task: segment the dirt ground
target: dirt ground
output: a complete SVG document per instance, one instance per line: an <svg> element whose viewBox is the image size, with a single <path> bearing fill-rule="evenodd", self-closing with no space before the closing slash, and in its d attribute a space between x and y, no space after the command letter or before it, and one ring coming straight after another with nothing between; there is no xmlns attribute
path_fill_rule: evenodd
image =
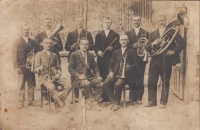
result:
<svg viewBox="0 0 200 130"><path fill-rule="evenodd" d="M137 107L129 105L125 108L122 105L119 111L113 111L109 110L105 104L100 104L103 111L97 111L93 106L91 110L86 109L87 126L88 130L199 130L199 102L194 101L189 104L187 104L180 100L170 91L169 102L166 109L160 109L157 107L147 108L143 107L147 102L147 89L146 87L143 99L143 104ZM26 102L25 106L21 109L17 109L17 97L18 93L17 84L17 80L12 80L11 84L13 85L6 89L1 96L1 119L2 125L5 130L81 130L83 121L82 109L78 103L70 104L71 98L71 93L66 101L66 105L56 113L53 110L53 102L50 108L46 105L42 108L39 106L28 106ZM63 67L63 75L68 79L70 79L69 76L67 69L67 62L66 58L62 58ZM40 102L40 90L37 88L35 92L35 97L36 101ZM145 87L147 80L147 71L145 77ZM158 92L158 102L160 97L160 89ZM11 75L15 72L10 71ZM127 99L128 97L128 90L127 93ZM70 86L70 80L69 81Z"/></svg>

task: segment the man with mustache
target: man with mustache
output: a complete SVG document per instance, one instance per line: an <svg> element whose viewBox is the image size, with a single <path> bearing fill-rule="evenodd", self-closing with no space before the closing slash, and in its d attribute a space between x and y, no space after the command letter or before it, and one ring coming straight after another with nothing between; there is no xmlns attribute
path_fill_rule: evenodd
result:
<svg viewBox="0 0 200 130"><path fill-rule="evenodd" d="M44 20L44 30L40 32L37 34L36 34L35 38L35 42L38 44L42 43L42 42L45 38L49 38L49 37L51 34L53 30L52 29L52 25L51 18L47 17L45 17ZM63 50L63 47L61 39L59 33L57 33L52 37L55 37L57 45L56 43L51 51L57 54L57 55L59 59L60 64L61 62L59 52ZM43 50L43 46L41 44L40 46L40 50L38 51L42 51Z"/></svg>
<svg viewBox="0 0 200 130"><path fill-rule="evenodd" d="M160 102L160 107L158 108L165 108L168 101L169 90L170 84L170 79L171 75L172 67L173 66L180 62L179 53L184 49L186 45L186 41L178 34L177 34L170 45L169 46L164 52L159 55L152 56L150 63L149 69L148 86L148 101L149 101L146 107L152 107L157 106L157 84L159 76L160 75L161 76L162 84L162 88ZM170 27L166 26L167 20L165 15L160 14L157 18L158 26L159 28L154 31L150 33L150 36L149 41L146 47L147 51L151 53L152 52L152 48L158 46L162 41L160 38L162 37L166 30L170 29L168 28ZM169 35L170 40L172 36Z"/></svg>
<svg viewBox="0 0 200 130"><path fill-rule="evenodd" d="M137 54L139 61L139 62L136 70L134 74L132 75L136 77L136 81L135 86L131 88L129 96L131 101L133 105L137 105L137 104L141 105L142 103L142 99L144 92L144 78L145 68L148 61L143 61L145 56L138 56ZM148 39L149 35L149 33L147 31L140 27L141 23L141 18L142 17L134 15L136 16L133 16L133 29L132 29L125 33L128 35L130 41L129 43L129 47L130 47L136 51L139 49L143 49L145 45L138 43L138 41L140 38L144 38ZM143 50L145 54L145 52L147 50Z"/></svg>
<svg viewBox="0 0 200 130"><path fill-rule="evenodd" d="M62 107L65 105L65 101L67 97L71 90L71 88L67 86L68 84L67 80L66 79L62 77L62 72L60 63L57 54L50 51L54 44L52 40L49 38L45 38L41 44L42 45L44 49L40 52L37 53L35 57L35 71L38 75L38 84L43 87L45 87L49 89L53 99L54 100L55 108ZM55 85L59 85L66 89L63 91L61 95L59 95L59 93L56 89ZM50 70L49 68L50 66ZM49 72L50 71L52 72Z"/></svg>
<svg viewBox="0 0 200 130"><path fill-rule="evenodd" d="M108 67L109 73L109 74L105 81L104 82L104 87L109 98L110 104L109 109L115 111L119 109L119 107L121 99L122 92L122 88L125 83L128 83L130 88L134 86L133 85L135 82L135 80L133 76L132 75L135 71L135 69L138 64L138 58L135 51L127 46L129 41L128 40L128 36L124 34L120 36L120 41L119 41L121 45L121 49L115 51L112 56ZM123 66L125 66L125 77L122 77L123 70ZM127 61L124 63L125 59ZM114 94L114 90L115 88L115 92Z"/></svg>
<svg viewBox="0 0 200 130"><path fill-rule="evenodd" d="M29 38L29 34L30 28L28 25L24 24L21 28L21 36L17 39L14 42L12 50L13 54L13 62L14 68L17 72L18 76L19 92L18 106L17 106L19 109L23 107L24 107L25 95L25 84L27 81L28 95L27 93L28 101L28 105L37 105L35 101L34 103L34 92L36 84L35 78L35 74L30 70L26 68L26 65L28 53L29 53L34 50L34 53L36 53L38 49L36 44L33 40Z"/></svg>

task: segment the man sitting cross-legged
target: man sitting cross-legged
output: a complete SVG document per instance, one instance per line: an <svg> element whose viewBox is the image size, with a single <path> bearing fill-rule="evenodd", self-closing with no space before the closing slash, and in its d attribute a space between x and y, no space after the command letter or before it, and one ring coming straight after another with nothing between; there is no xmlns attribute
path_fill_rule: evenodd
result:
<svg viewBox="0 0 200 130"><path fill-rule="evenodd" d="M53 99L54 99L55 107L63 107L65 103L65 99L66 99L71 90L71 88L67 87L67 80L61 76L62 74L61 68L60 66L60 62L58 57L56 53L51 52L52 49L54 44L52 40L48 38L45 38L42 43L42 45L44 49L40 52L37 53L35 59L35 72L38 73L38 84L40 85L44 85L45 87L49 89ZM56 89L55 85L59 85L66 89L65 90L63 94L59 96L59 94Z"/></svg>
<svg viewBox="0 0 200 130"><path fill-rule="evenodd" d="M89 51L88 53L89 42L86 37L84 37L80 39L80 43L79 45L80 49L72 53L70 57L68 69L70 74L71 74L72 83L73 87L83 87L85 92L86 97L89 98L88 101L90 100L92 103L91 98L92 97L94 97L94 103L97 104L98 110L100 110L99 106L98 106L97 102L101 96L103 89L103 82L101 82L102 78L100 76L97 64L95 61L93 54L92 55ZM93 94L92 91L92 87L93 89Z"/></svg>
<svg viewBox="0 0 200 130"><path fill-rule="evenodd" d="M135 67L137 66L138 60L136 52L132 49L127 47L129 41L128 40L128 36L124 34L125 35L121 35L120 38L121 49L114 51L113 56L112 54L111 60L108 67L109 73L109 74L105 81L104 82L104 87L109 98L111 104L110 104L109 108L115 111L119 109L120 101L121 101L122 87L125 83L128 83L131 90L133 88L135 81L134 72L135 74ZM115 90L115 95L114 92L114 88Z"/></svg>

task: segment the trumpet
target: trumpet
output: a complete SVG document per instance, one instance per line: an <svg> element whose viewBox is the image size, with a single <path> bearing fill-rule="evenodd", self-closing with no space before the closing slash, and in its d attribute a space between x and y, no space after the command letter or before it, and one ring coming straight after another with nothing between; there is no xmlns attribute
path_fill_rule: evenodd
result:
<svg viewBox="0 0 200 130"><path fill-rule="evenodd" d="M34 70L35 59L34 48L32 48L34 49L30 51L27 56L26 64L26 68L33 72Z"/></svg>
<svg viewBox="0 0 200 130"><path fill-rule="evenodd" d="M122 58L121 62L120 63L120 68L119 72L121 73L121 77L120 78L124 79L125 77L125 72L126 62L127 52Z"/></svg>

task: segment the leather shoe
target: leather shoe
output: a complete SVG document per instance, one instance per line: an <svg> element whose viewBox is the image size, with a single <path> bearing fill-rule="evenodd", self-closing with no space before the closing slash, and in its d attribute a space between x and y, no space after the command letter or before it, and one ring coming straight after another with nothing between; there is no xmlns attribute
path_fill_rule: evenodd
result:
<svg viewBox="0 0 200 130"><path fill-rule="evenodd" d="M143 107L156 107L157 105L158 104L151 102L147 102L149 103L145 106Z"/></svg>
<svg viewBox="0 0 200 130"><path fill-rule="evenodd" d="M19 103L17 107L19 109L23 108L24 107L24 103Z"/></svg>
<svg viewBox="0 0 200 130"><path fill-rule="evenodd" d="M162 109L166 108L166 105L160 104L159 108Z"/></svg>
<svg viewBox="0 0 200 130"><path fill-rule="evenodd" d="M142 103L142 101L141 100L137 100L137 104L141 105Z"/></svg>
<svg viewBox="0 0 200 130"><path fill-rule="evenodd" d="M108 107L109 110L112 110L114 106L114 104L110 104Z"/></svg>
<svg viewBox="0 0 200 130"><path fill-rule="evenodd" d="M39 106L41 105L37 102L33 101L29 101L28 105L33 106Z"/></svg>
<svg viewBox="0 0 200 130"><path fill-rule="evenodd" d="M135 106L137 105L137 102L132 102L132 105Z"/></svg>
<svg viewBox="0 0 200 130"><path fill-rule="evenodd" d="M111 110L116 111L121 108L117 105L114 105L113 109Z"/></svg>
<svg viewBox="0 0 200 130"><path fill-rule="evenodd" d="M48 105L48 103L49 105L48 100L44 100L44 105Z"/></svg>

